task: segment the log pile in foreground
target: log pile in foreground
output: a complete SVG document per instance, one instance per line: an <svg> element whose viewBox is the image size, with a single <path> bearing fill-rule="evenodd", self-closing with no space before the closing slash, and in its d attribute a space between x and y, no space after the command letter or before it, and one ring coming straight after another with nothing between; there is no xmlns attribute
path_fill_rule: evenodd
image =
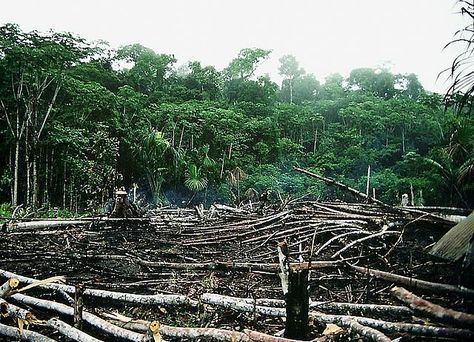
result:
<svg viewBox="0 0 474 342"><path fill-rule="evenodd" d="M413 339L447 338L457 340L473 340L474 336L472 321L474 292L472 285L463 283L460 265L442 261L428 254L428 248L454 224L435 214L377 204L330 203L310 201L296 201L264 207L254 203L238 208L217 205L208 209L158 209L139 219L82 218L74 221L58 220L51 225L41 221L12 222L0 235L0 337L6 341L15 336L28 340L129 341L173 341L196 340L241 341L291 341L284 338L285 299L278 274L281 269L277 246L285 246L285 258L291 271L308 270L309 316L307 341L342 341L354 338L370 341L387 341L401 337ZM34 281L57 275L65 276L67 284L53 282L57 277L39 284ZM78 319L78 305L82 302L82 314Z"/></svg>

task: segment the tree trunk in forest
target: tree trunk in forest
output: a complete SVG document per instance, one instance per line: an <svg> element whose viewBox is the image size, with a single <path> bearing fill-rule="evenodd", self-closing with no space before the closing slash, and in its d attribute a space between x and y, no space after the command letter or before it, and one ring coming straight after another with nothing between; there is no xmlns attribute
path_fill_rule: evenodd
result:
<svg viewBox="0 0 474 342"><path fill-rule="evenodd" d="M405 143L405 128L402 128L402 133L401 131L402 137L402 152L404 153L406 152Z"/></svg>
<svg viewBox="0 0 474 342"><path fill-rule="evenodd" d="M32 163L32 205L33 209L36 209L38 206L38 195L39 191L38 176L38 172L37 167L38 169L37 160L38 162L38 157L35 152L35 150L33 150Z"/></svg>
<svg viewBox="0 0 474 342"><path fill-rule="evenodd" d="M290 97L290 104L293 104L293 80L290 79L288 83L289 83Z"/></svg>
<svg viewBox="0 0 474 342"><path fill-rule="evenodd" d="M14 171L14 175L12 203L14 208L18 205L18 191L19 163L20 145L20 141L18 138L15 143L15 154Z"/></svg>
<svg viewBox="0 0 474 342"><path fill-rule="evenodd" d="M220 177L222 180L224 172L225 158L226 154L224 150L223 154L221 168L220 173Z"/></svg>
<svg viewBox="0 0 474 342"><path fill-rule="evenodd" d="M369 164L367 174L366 191L366 195L368 199L369 197L370 181L371 168Z"/></svg>
<svg viewBox="0 0 474 342"><path fill-rule="evenodd" d="M66 161L64 161L63 174L63 199L62 204L63 208L66 208L66 199L67 181L67 168Z"/></svg>
<svg viewBox="0 0 474 342"><path fill-rule="evenodd" d="M314 134L313 149L313 153L316 153L317 147L318 132L318 128L317 127Z"/></svg>
<svg viewBox="0 0 474 342"><path fill-rule="evenodd" d="M25 203L27 207L29 207L31 203L31 174L30 153L30 149L28 141L29 131L27 126L27 128L25 134L25 152L26 172L27 173L26 180L26 196Z"/></svg>
<svg viewBox="0 0 474 342"><path fill-rule="evenodd" d="M178 151L181 150L183 139L185 127L184 124L183 124L180 136L180 138L178 146Z"/></svg>
<svg viewBox="0 0 474 342"><path fill-rule="evenodd" d="M74 207L74 186L75 180L73 175L70 183L70 187L69 202L69 210L72 211L73 211Z"/></svg>
<svg viewBox="0 0 474 342"><path fill-rule="evenodd" d="M44 152L45 156L45 168L44 187L43 198L42 200L44 204L49 204L49 155L48 150L46 147Z"/></svg>

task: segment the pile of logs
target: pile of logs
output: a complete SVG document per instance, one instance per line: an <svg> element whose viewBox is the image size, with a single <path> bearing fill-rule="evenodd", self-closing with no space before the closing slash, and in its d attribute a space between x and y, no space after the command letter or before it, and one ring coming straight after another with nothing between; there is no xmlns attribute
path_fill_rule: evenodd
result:
<svg viewBox="0 0 474 342"><path fill-rule="evenodd" d="M473 309L474 289L460 285L459 265L438 260L428 254L428 250L454 223L436 214L408 208L396 208L377 203L370 204L330 203L300 200L266 206L264 216L255 204L236 208L216 204L208 209L158 209L148 213L147 217L134 219L84 218L78 220L24 221L10 222L0 234L0 311L0 335L42 341L70 339L80 341L116 340L149 341L217 340L222 341L292 341L283 336L287 307L281 281L282 245L286 248L284 260L290 271L307 271L308 312L307 339L318 341L343 341L352 336L374 341L387 341L401 337L447 338L461 340L474 340ZM64 276L68 285L58 282L56 275Z"/></svg>

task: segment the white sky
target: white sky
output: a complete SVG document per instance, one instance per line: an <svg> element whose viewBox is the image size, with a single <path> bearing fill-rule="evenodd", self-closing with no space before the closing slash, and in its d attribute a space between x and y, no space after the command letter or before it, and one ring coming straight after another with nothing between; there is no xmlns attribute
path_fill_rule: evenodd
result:
<svg viewBox="0 0 474 342"><path fill-rule="evenodd" d="M329 74L338 72L346 77L352 69L360 67L375 67L388 64L395 73L416 73L426 90L442 92L449 86L442 79L435 81L439 72L450 65L453 58L461 48L443 50L443 46L452 39L454 33L467 22L456 13L455 0L283 0L137 0L131 1L115 0L3 0L0 6L0 24L16 23L25 31L35 30L44 31L50 29L73 32L89 40L104 39L113 47L135 43L139 43L160 53L174 54L178 60L177 66L194 59L222 70L235 57L241 48L256 47L273 50L270 59L264 62L256 73L269 73L273 80L279 82L278 69L278 59L285 54L293 54L304 69L322 81Z"/></svg>

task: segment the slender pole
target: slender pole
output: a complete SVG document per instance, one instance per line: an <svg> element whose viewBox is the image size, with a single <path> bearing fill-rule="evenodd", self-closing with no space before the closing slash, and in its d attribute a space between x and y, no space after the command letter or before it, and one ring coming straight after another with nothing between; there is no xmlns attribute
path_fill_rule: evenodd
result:
<svg viewBox="0 0 474 342"><path fill-rule="evenodd" d="M367 177L366 192L366 196L369 197L370 181L370 177L371 169L370 165L368 166Z"/></svg>

